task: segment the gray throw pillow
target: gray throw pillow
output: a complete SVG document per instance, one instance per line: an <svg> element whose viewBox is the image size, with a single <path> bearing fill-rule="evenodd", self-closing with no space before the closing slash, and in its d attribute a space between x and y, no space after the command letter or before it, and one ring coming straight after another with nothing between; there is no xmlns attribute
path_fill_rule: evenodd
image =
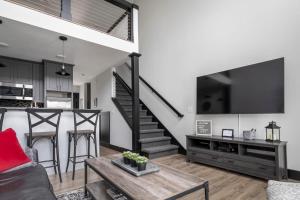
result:
<svg viewBox="0 0 300 200"><path fill-rule="evenodd" d="M26 147L25 152L29 159L31 159L33 164L36 165L37 165L38 161L38 151L34 148L32 148Z"/></svg>

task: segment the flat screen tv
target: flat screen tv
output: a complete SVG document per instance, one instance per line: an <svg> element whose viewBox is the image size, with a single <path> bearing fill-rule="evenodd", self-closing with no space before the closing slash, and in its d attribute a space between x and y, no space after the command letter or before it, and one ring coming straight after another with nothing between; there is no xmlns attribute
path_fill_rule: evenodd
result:
<svg viewBox="0 0 300 200"><path fill-rule="evenodd" d="M276 113L284 113L284 58L281 58L247 66L200 77L197 78L197 114L253 114Z"/></svg>

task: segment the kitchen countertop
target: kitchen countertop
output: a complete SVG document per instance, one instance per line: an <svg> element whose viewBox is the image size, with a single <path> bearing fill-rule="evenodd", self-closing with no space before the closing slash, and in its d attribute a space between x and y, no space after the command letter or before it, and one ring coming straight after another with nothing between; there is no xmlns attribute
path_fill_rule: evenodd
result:
<svg viewBox="0 0 300 200"><path fill-rule="evenodd" d="M2 106L8 109L8 112L4 114L3 130L10 128L14 129L16 133L19 142L24 149L26 148L27 144L27 137L23 134L29 132L29 126L27 112L25 112L26 107L6 107ZM65 112L62 113L59 126L58 135L60 155L60 161L61 169L65 169L68 160L67 156L68 146L68 136L67 132L70 130L74 130L74 115L71 109L63 109ZM41 160L48 160L52 159L52 146L49 140L40 140L35 144L35 147L38 151L40 161ZM77 144L77 149L78 155L85 155L87 147L86 140L82 137ZM40 132L47 131L51 131L56 129L49 124L44 123L36 127L34 127L34 131ZM80 130L89 130L93 127L89 122L80 125ZM99 138L100 124L100 119L96 122L98 123L96 131L97 131L97 143L99 143L100 137ZM46 169L49 174L54 174L53 168ZM94 155L94 144L95 143L91 142L92 155ZM76 164L76 168L81 169L84 165L79 163L78 166ZM39 120L35 117L32 117L33 122L37 122ZM49 114L44 113L43 116L49 116ZM52 120L54 122L57 117Z"/></svg>

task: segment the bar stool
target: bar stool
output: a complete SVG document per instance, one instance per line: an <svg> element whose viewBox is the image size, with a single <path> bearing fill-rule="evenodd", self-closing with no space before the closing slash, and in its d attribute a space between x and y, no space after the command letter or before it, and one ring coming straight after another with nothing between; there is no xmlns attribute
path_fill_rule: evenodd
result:
<svg viewBox="0 0 300 200"><path fill-rule="evenodd" d="M52 162L53 164L52 166L48 166L44 168L52 168L53 166L55 174L57 174L57 169L59 170L58 171L60 182L62 182L60 166L59 149L58 136L58 132L61 115L61 113L64 111L60 109L37 109L27 108L25 111L27 112L29 127L29 133L25 133L25 134L27 141L27 146L31 148L33 147L36 142L42 139L47 139L51 141L52 145L52 160L47 160L39 161L39 159L38 158L38 163L43 163ZM53 131L37 132L33 132L33 128L35 128L40 125L45 123L49 125L50 125L56 129ZM32 123L32 116L37 117L38 121L34 123ZM54 118L57 117L57 120L53 120L55 121L55 123L50 120ZM41 114L48 115L50 115L46 117L42 116Z"/></svg>
<svg viewBox="0 0 300 200"><path fill-rule="evenodd" d="M3 122L4 120L4 116L7 111L8 110L4 108L0 108L0 131L2 131Z"/></svg>
<svg viewBox="0 0 300 200"><path fill-rule="evenodd" d="M90 139L92 139L94 143L95 149L95 157L97 157L97 148L96 131L98 118L100 111L101 110L73 110L74 120L74 130L67 131L68 137L68 159L67 161L66 172L68 172L69 162L72 162L73 166L73 169L72 180L74 180L75 174L75 168L77 163L81 163L85 161L76 161L77 158L87 157L88 158L93 157L94 159L94 156L90 155ZM82 137L84 137L87 141L88 142L87 155L77 155L76 153L78 140ZM85 123L92 125L93 129L91 130L79 130L78 127ZM73 156L70 156L71 144L72 140L74 145L73 152Z"/></svg>

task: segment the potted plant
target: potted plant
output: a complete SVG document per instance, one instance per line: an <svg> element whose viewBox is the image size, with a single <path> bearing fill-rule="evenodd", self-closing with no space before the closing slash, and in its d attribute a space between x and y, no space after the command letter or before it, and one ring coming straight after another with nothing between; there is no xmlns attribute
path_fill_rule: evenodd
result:
<svg viewBox="0 0 300 200"><path fill-rule="evenodd" d="M122 153L123 157L123 159L124 163L128 165L129 163L130 165L130 155L133 153L129 151L126 151Z"/></svg>
<svg viewBox="0 0 300 200"><path fill-rule="evenodd" d="M136 159L139 157L139 154L135 153L131 153L130 157L130 161L131 167L137 167Z"/></svg>
<svg viewBox="0 0 300 200"><path fill-rule="evenodd" d="M148 160L149 159L143 156L139 156L136 160L137 165L138 169L138 171L142 171L146 169L147 164Z"/></svg>

